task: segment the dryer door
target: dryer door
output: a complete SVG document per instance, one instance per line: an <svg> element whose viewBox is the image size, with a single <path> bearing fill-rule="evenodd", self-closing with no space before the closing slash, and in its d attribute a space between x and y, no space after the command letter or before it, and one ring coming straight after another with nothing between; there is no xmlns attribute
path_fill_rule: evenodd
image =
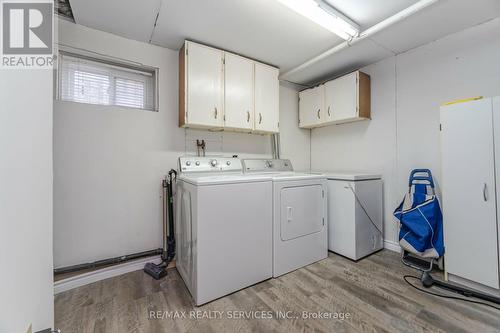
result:
<svg viewBox="0 0 500 333"><path fill-rule="evenodd" d="M280 194L281 226L280 230L281 240L285 241L321 231L324 227L323 204L323 189L321 185L308 185L306 186L287 187L282 189Z"/></svg>

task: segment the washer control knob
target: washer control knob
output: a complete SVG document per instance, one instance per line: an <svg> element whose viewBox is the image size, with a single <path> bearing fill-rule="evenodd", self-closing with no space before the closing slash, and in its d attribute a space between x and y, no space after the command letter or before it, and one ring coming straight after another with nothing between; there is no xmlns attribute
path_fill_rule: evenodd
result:
<svg viewBox="0 0 500 333"><path fill-rule="evenodd" d="M213 159L215 160L211 160L210 163L212 167L218 166L217 165L217 160Z"/></svg>
<svg viewBox="0 0 500 333"><path fill-rule="evenodd" d="M192 165L191 164L191 162L190 161L186 161L185 165L186 164L188 166Z"/></svg>
<svg viewBox="0 0 500 333"><path fill-rule="evenodd" d="M272 161L268 160L267 162L266 160L266 166L269 168L271 168L273 165Z"/></svg>
<svg viewBox="0 0 500 333"><path fill-rule="evenodd" d="M201 164L199 163L201 162L197 161L195 162L196 166L199 166Z"/></svg>
<svg viewBox="0 0 500 333"><path fill-rule="evenodd" d="M226 163L229 167L231 165L231 161L228 160Z"/></svg>

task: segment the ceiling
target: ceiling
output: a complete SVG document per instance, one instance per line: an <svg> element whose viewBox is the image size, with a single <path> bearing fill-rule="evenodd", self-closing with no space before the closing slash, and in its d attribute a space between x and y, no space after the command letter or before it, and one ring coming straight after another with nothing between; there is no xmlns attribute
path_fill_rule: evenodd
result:
<svg viewBox="0 0 500 333"><path fill-rule="evenodd" d="M76 23L129 38L178 50L186 38L237 53L280 67L282 73L343 42L339 37L289 9L277 1L270 0L130 0L70 0L71 6ZM449 34L500 16L500 0L439 0L437 3L381 32L288 77L291 82L306 84L347 72L426 43ZM327 0L330 4L360 25L363 30L393 15L403 9L417 2L417 0Z"/></svg>

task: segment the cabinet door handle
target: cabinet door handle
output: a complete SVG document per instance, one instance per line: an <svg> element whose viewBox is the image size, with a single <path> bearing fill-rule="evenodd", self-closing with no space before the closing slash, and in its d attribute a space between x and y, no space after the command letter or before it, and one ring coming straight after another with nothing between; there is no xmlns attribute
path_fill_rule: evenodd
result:
<svg viewBox="0 0 500 333"><path fill-rule="evenodd" d="M320 109L317 110L317 116L319 120L320 118Z"/></svg>
<svg viewBox="0 0 500 333"><path fill-rule="evenodd" d="M487 192L487 185L488 184L484 183L483 188L483 198L485 202L488 201Z"/></svg>
<svg viewBox="0 0 500 333"><path fill-rule="evenodd" d="M218 116L218 111L217 107L214 108L215 112L214 110L214 116L216 120Z"/></svg>
<svg viewBox="0 0 500 333"><path fill-rule="evenodd" d="M259 124L263 123L262 122L262 115L263 114L259 113Z"/></svg>
<svg viewBox="0 0 500 333"><path fill-rule="evenodd" d="M331 116L330 107L329 105L328 108L327 112L329 117Z"/></svg>
<svg viewBox="0 0 500 333"><path fill-rule="evenodd" d="M247 123L249 123L250 117L250 112L249 111L245 111L247 112Z"/></svg>

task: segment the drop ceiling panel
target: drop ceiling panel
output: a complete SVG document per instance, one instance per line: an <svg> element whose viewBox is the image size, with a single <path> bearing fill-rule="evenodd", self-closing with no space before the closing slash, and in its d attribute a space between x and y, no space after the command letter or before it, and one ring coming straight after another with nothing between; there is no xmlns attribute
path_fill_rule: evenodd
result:
<svg viewBox="0 0 500 333"><path fill-rule="evenodd" d="M361 26L361 30L364 30L419 1L417 0L385 0L381 1L365 0L324 0L328 3Z"/></svg>
<svg viewBox="0 0 500 333"><path fill-rule="evenodd" d="M153 31L154 23L162 0L70 0L71 6L76 23L99 30L108 32L131 39L148 42Z"/></svg>
<svg viewBox="0 0 500 333"><path fill-rule="evenodd" d="M332 33L291 10L275 0L82 0L70 0L76 23L129 38L152 43L174 49L179 49L186 38L238 53L280 67L282 73L339 44L343 41ZM391 51L399 53L496 17L500 16L500 0L439 0L437 3L393 26L330 57L288 78L292 81L300 83L317 82L323 78L353 70L391 55ZM363 30L391 16L413 4L419 0L325 0L361 25ZM154 24L158 11L159 15L156 28Z"/></svg>
<svg viewBox="0 0 500 333"><path fill-rule="evenodd" d="M293 66L343 41L332 33L298 14L276 1L272 0L212 0L208 1L192 0L164 0L153 38L152 42L159 45L175 49L179 49L185 39L206 43L216 47L228 50L278 66L283 69Z"/></svg>
<svg viewBox="0 0 500 333"><path fill-rule="evenodd" d="M467 28L500 16L500 1L496 0L441 0L431 6L395 25L373 36L372 39L390 49L398 53L400 53Z"/></svg>
<svg viewBox="0 0 500 333"><path fill-rule="evenodd" d="M304 70L286 77L287 80L297 83L303 84L307 84L319 82L345 74L365 66L393 55L393 53L382 47L370 40L366 39L355 44L350 47L339 52L318 62Z"/></svg>

